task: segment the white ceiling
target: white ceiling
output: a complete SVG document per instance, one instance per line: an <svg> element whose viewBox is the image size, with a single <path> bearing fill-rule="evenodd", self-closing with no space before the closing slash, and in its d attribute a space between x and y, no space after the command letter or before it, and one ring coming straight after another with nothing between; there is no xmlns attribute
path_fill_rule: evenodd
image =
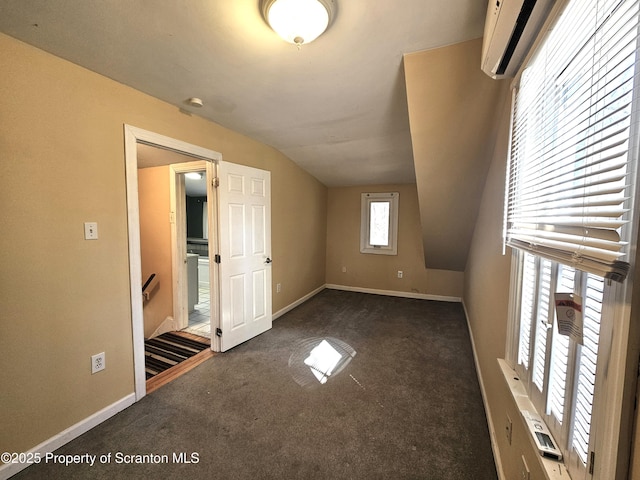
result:
<svg viewBox="0 0 640 480"><path fill-rule="evenodd" d="M283 41L264 23L259 10L259 0L1 0L0 5L0 31L132 87L277 148L327 186L410 183L415 181L402 60L403 54L452 44L482 36L487 0L336 0L336 15L327 32L316 41L299 49ZM201 97L205 107L197 109L186 104L188 97Z"/></svg>

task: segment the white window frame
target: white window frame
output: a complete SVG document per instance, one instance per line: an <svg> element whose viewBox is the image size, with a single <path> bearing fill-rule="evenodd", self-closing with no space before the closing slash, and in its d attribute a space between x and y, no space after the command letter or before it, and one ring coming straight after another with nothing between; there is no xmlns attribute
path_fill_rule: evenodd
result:
<svg viewBox="0 0 640 480"><path fill-rule="evenodd" d="M361 193L361 224L360 247L360 252L366 254L393 255L397 255L398 222L399 196L399 192L387 192L383 193ZM387 245L372 245L369 240L370 238L370 220L371 204L378 202L389 202L389 240Z"/></svg>
<svg viewBox="0 0 640 480"><path fill-rule="evenodd" d="M574 478L592 478L587 469L590 465L581 461L577 452L571 447L575 408L575 400L578 384L579 347L573 340L569 340L569 347L564 398L563 418L559 421L550 411L549 399L551 359L554 337L560 334L555 330L556 322L552 304L548 320L552 323L548 329L546 325L541 325L536 310L539 306L540 273L543 263L551 261L538 257L535 258L536 284L536 299L531 323L524 322L531 330L526 333L521 331L520 310L523 291L522 285L524 259L527 254L523 251L513 250L513 259L511 305L513 334L510 338L508 361L517 373L524 386L530 401L540 416L544 419L565 459L565 464ZM596 392L593 399L593 409L591 413L591 433L588 452L594 452L597 444L594 432L598 424L607 421L598 416L596 409L602 395L598 396L602 389L600 379L605 376L606 360L611 354L611 343L603 340L612 336L614 323L611 318L615 304L613 298L617 283L605 281L602 302L603 309L600 322L600 334L596 375ZM537 333L541 329L546 332L546 342L544 366L544 383L541 391L534 379L534 371ZM587 274L576 269L574 293L583 296L583 308L587 302L584 296ZM564 291L556 282L560 265L552 262L550 287L551 299L554 292ZM526 359L522 361L519 350L521 338L529 338Z"/></svg>
<svg viewBox="0 0 640 480"><path fill-rule="evenodd" d="M553 420L546 414L546 392L539 393L533 379L533 362L535 330L530 333L529 364L528 369L518 364L520 339L520 301L522 294L521 276L523 272L522 253L514 248L512 253L511 274L511 286L506 351L506 362L517 372L527 394L527 404L534 406L547 422L564 455L564 463L572 478L602 480L625 478L630 452L626 440L631 428L633 398L628 380L625 384L625 377L630 357L636 358L629 341L631 318L631 298L633 287L631 278L621 283L605 279L600 326L599 345L589 444L589 463L592 455L596 456L593 464L581 465L577 454L571 451L569 433L572 427L576 387L573 373L575 362L569 369L568 377L569 387L565 389L565 413L569 411L561 426L555 425ZM635 264L640 216L640 208L633 208L639 193L637 166L632 166L629 212L625 217L630 222L622 228L621 236L630 242L625 249L627 256L625 260L635 268ZM631 137L629 151L634 156L638 155L640 141L637 128ZM639 116L637 101L632 114L632 123L637 125ZM576 346L571 344L569 356L576 362ZM634 91L640 91L640 75L636 74ZM561 11L569 1L565 0L558 4L556 13ZM516 403L522 409L518 396L522 394L512 389ZM548 354L545 366L545 382L548 386ZM551 348L550 334L547 338L547 353Z"/></svg>
<svg viewBox="0 0 640 480"><path fill-rule="evenodd" d="M538 391L533 380L533 338L530 353L529 370L518 364L518 351L520 336L519 307L521 292L521 277L523 269L522 252L513 249L511 267L511 284L506 352L506 362L517 374L529 400L523 404L533 406L546 421L565 457L563 461L573 479L605 480L623 478L624 470L628 465L629 446L625 444L625 432L629 434L632 411L628 407L628 403L633 402L634 396L625 391L625 372L627 367L631 318L631 302L632 286L628 281L623 284L605 280L595 390L592 414L592 427L589 451L596 453L593 472L589 472L590 465L579 465L576 454L567 450L568 432L572 424L571 416L565 416L565 432L559 432L545 413L545 396ZM566 391L570 402L574 401L575 387L573 383ZM512 391L517 404L522 410L521 391ZM638 233L638 216L636 212L633 230ZM548 385L548 364L545 379ZM574 411L572 407L564 410Z"/></svg>

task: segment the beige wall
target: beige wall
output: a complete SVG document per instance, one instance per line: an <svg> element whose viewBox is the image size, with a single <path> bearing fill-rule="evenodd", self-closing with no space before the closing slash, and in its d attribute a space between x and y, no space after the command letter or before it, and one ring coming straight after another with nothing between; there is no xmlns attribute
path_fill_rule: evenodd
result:
<svg viewBox="0 0 640 480"><path fill-rule="evenodd" d="M311 291L324 285L325 281L325 257L327 237L326 229L327 207L327 187L312 179L302 169L288 169L285 174L272 175L272 194L273 308L274 314L292 304ZM276 292L277 283L281 284L281 292Z"/></svg>
<svg viewBox="0 0 640 480"><path fill-rule="evenodd" d="M507 479L520 477L520 457L524 454L531 472L531 480L544 478L527 434L498 365L497 359L505 356L510 276L510 251L502 255L502 218L508 138L509 112L509 102L503 102L502 115L500 119L500 128L480 207L468 260L465 278L465 293L464 300L478 361L478 368L486 396L486 405L495 430L494 435L498 445L503 469ZM514 423L512 445L508 445L503 429L507 414Z"/></svg>
<svg viewBox="0 0 640 480"><path fill-rule="evenodd" d="M502 101L496 103L500 115L494 129L496 141L475 227L465 274L464 302L478 361L478 368L484 389L488 416L492 419L496 441L505 479L520 478L521 468L521 455L525 457L531 472L531 480L541 480L546 478L540 467L538 454L533 448L524 423L497 363L497 359L505 357L510 280L511 252L508 248L506 255L502 255L502 230L504 194L504 184L509 136L510 92L505 87ZM632 419L629 408L633 403L633 397L638 354L638 322L633 322L626 376L627 392L626 418ZM619 453L622 469L626 469L626 460L632 423L623 419ZM512 445L508 444L504 432L507 414L513 422ZM636 287L633 311L637 311L640 304ZM628 478L640 478L637 466L640 462L632 458L632 464L636 465L635 476Z"/></svg>
<svg viewBox="0 0 640 480"><path fill-rule="evenodd" d="M493 80L484 74L479 67L481 55L482 38L444 47L405 55L404 62L409 117L419 201L425 261L427 267L464 272L476 218L495 137L491 131L496 104L501 97L502 82Z"/></svg>
<svg viewBox="0 0 640 480"><path fill-rule="evenodd" d="M149 293L149 300L144 302L144 338L150 337L161 323L168 317L173 317L173 285L172 268L171 225L169 221L169 214L171 210L170 197L170 174L168 165L150 168L138 169L138 193L140 224L140 241L142 280L144 283L151 274L155 273L156 286Z"/></svg>
<svg viewBox="0 0 640 480"><path fill-rule="evenodd" d="M0 34L0 99L0 202L4 208L0 246L0 350L3 354L0 367L0 451L26 451L134 391L133 373L123 124L128 124L223 153L224 160L272 171L272 205L273 281L283 284L283 292L273 298L274 312L324 284L326 228L326 188L276 150L196 116L181 113L180 109ZM91 376L90 355L105 351L107 370ZM92 241L83 240L84 221L97 221L100 239Z"/></svg>
<svg viewBox="0 0 640 480"><path fill-rule="evenodd" d="M501 221L508 128L507 93L500 122L495 151L486 159L490 164L465 273L425 269L416 185L337 188L327 189L274 149L198 117L181 113L179 109L0 34L0 203L4 208L0 241L0 403L0 451L25 451L133 392L133 373L123 133L125 123L221 152L225 160L272 171L273 284L282 284L282 292L273 296L275 313L326 283L374 289L464 297L490 413L496 425L496 436L506 478L519 478L518 464L521 452L528 458L533 480L542 479L523 425L514 425L514 445L506 445L502 433L503 417L519 418L495 361L504 354L510 257L501 255ZM395 257L359 254L360 192L365 191L400 191L399 255ZM107 370L96 375L90 375L90 355L106 351ZM86 221L98 221L100 240L84 241L82 224ZM404 270L404 279L397 279L396 270ZM637 311L640 296L636 295L633 310Z"/></svg>
<svg viewBox="0 0 640 480"><path fill-rule="evenodd" d="M385 185L330 188L328 196L327 253L326 282L330 284L352 287L454 297L462 297L463 289L463 274L459 272L441 270L425 269L417 194L415 183L405 185ZM361 197L363 192L399 192L398 255L388 255L360 254ZM397 270L403 270L403 279L397 278ZM346 267L346 272L342 272L342 267Z"/></svg>

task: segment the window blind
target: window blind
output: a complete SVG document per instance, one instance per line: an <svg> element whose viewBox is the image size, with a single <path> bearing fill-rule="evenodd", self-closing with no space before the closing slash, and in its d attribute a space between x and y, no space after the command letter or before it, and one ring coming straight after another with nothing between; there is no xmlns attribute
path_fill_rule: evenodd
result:
<svg viewBox="0 0 640 480"><path fill-rule="evenodd" d="M633 89L636 73L636 52L638 37L638 0L575 0L570 2L540 49L524 71L515 94L511 151L508 176L506 219L506 244L619 282L626 277L630 266L624 260L626 244L619 233L628 220L630 201L628 194L635 170L635 152L629 152L632 125Z"/></svg>

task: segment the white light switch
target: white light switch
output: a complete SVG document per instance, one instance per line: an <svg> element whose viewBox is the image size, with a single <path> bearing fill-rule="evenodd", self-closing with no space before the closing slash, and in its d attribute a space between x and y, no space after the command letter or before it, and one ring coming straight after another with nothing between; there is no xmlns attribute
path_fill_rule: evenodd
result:
<svg viewBox="0 0 640 480"><path fill-rule="evenodd" d="M98 229L97 222L85 222L84 225L85 236L85 240L93 240L98 239Z"/></svg>

